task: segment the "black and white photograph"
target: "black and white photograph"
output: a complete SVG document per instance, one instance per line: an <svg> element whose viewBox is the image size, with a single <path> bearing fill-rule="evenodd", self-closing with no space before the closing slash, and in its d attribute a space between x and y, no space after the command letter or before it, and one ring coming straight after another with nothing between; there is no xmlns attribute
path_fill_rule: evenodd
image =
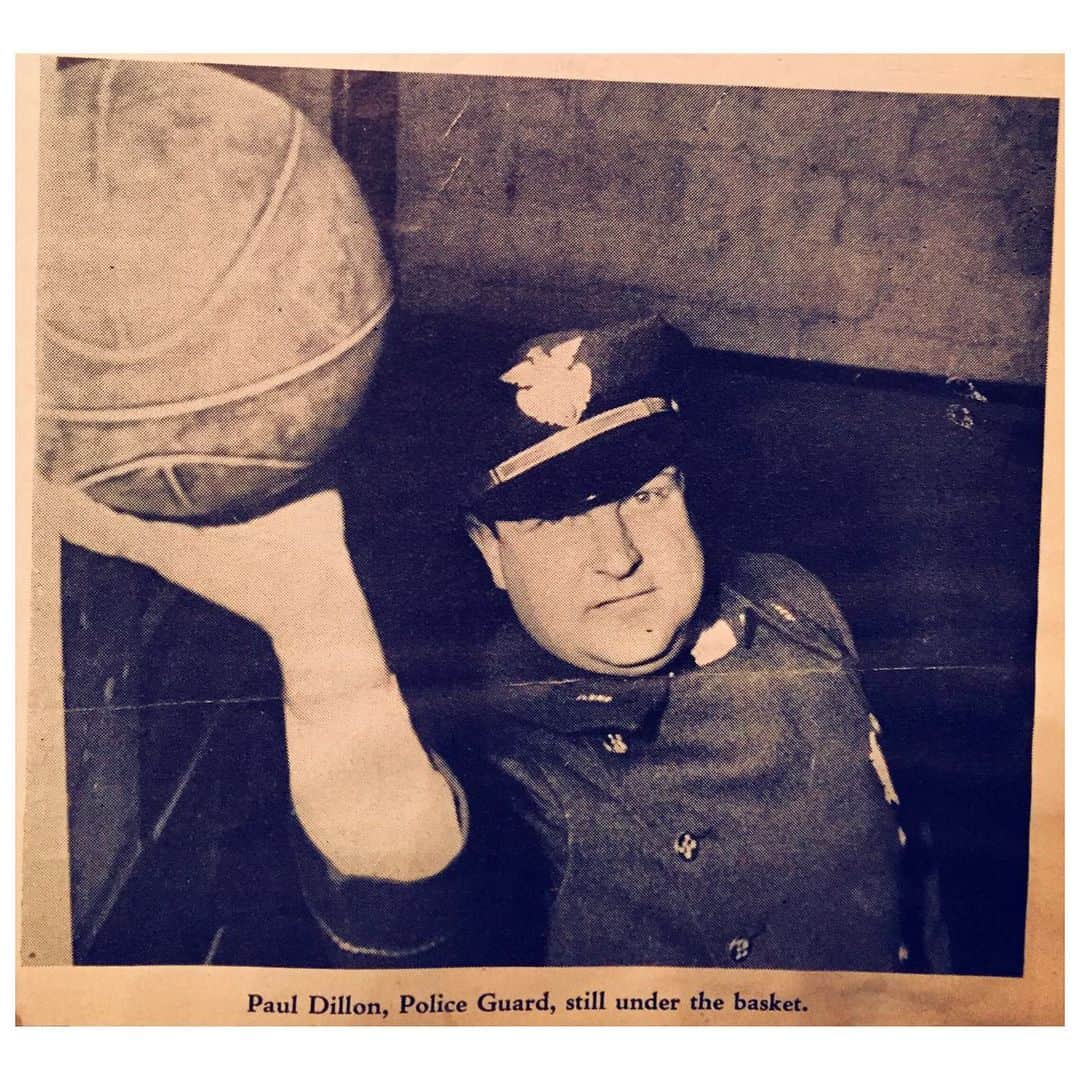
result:
<svg viewBox="0 0 1080 1080"><path fill-rule="evenodd" d="M287 66L63 57L42 59L36 305L34 521L56 541L51 575L34 565L56 649L35 651L31 663L62 692L50 769L64 796L41 859L24 836L22 964L313 969L639 968L1023 977L1027 971L1036 639L1059 98ZM56 909L33 898L60 873Z"/></svg>

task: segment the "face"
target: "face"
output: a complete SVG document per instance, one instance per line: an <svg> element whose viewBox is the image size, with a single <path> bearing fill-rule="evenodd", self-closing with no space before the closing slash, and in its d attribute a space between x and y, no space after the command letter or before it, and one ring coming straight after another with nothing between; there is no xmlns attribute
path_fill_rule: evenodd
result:
<svg viewBox="0 0 1080 1080"><path fill-rule="evenodd" d="M580 668L603 674L638 675L656 671L669 662L684 644L688 625L700 602L703 585L703 558L700 543L686 511L681 474L673 467L664 470L626 499L553 521L537 519L472 526L471 535L485 559L496 586L506 591L522 627L548 652Z"/></svg>

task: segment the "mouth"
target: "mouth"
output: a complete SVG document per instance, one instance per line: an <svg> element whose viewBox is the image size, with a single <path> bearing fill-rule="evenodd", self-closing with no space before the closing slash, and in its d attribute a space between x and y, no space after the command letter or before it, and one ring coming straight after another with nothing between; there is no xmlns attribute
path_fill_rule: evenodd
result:
<svg viewBox="0 0 1080 1080"><path fill-rule="evenodd" d="M656 591L656 587L649 587L624 596L613 597L601 601L593 605L593 609L603 609L621 605L641 598L650 595Z"/></svg>

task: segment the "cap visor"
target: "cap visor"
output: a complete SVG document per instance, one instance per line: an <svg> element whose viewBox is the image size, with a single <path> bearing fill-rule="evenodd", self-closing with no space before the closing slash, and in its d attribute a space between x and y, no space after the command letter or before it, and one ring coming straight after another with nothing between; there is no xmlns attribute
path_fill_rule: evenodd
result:
<svg viewBox="0 0 1080 1080"><path fill-rule="evenodd" d="M553 519L567 516L628 496L666 467L678 464L682 454L682 423L676 413L666 412L653 415L596 437L490 490L470 507L474 514L489 521L500 520Z"/></svg>

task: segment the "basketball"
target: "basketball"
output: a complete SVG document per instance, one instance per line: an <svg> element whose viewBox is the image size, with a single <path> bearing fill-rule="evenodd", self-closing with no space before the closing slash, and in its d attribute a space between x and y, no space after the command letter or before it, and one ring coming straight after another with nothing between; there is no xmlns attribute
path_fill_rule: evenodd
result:
<svg viewBox="0 0 1080 1080"><path fill-rule="evenodd" d="M51 481L76 485L107 506L150 517L174 520L239 516L298 487L358 411L379 356L391 294L390 274L371 215L348 167L325 136L285 99L235 76L193 64L87 61L68 67L58 76L56 99L43 110L41 149L37 439L39 468Z"/></svg>

